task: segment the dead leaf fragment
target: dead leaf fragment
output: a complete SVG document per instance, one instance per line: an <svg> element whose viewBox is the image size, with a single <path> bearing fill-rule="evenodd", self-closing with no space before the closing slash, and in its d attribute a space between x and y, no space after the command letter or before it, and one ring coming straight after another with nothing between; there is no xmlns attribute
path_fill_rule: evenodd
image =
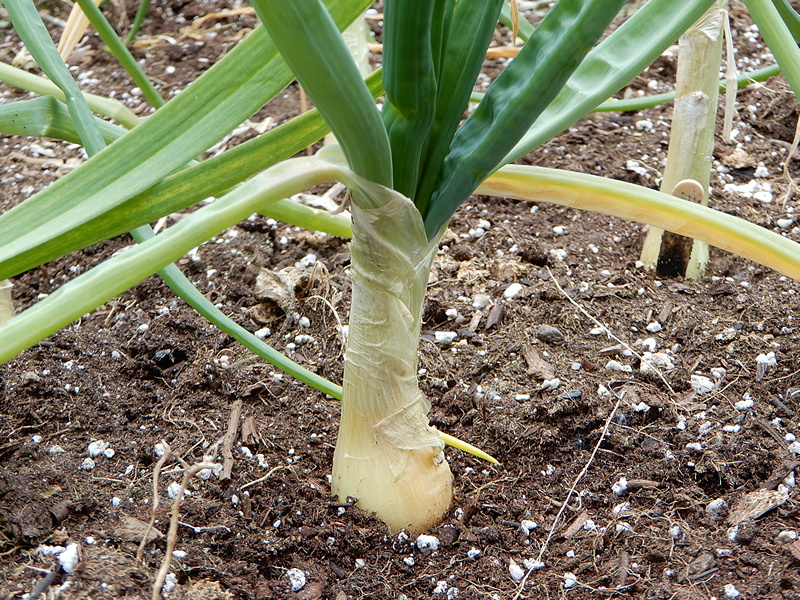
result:
<svg viewBox="0 0 800 600"><path fill-rule="evenodd" d="M569 539L573 537L582 530L584 525L589 519L589 515L587 511L583 509L578 515L566 529L563 534L563 538Z"/></svg>
<svg viewBox="0 0 800 600"><path fill-rule="evenodd" d="M740 169L749 167L754 168L757 166L757 160L743 149L734 150L734 151L726 156L720 158L720 161L726 166L732 169Z"/></svg>
<svg viewBox="0 0 800 600"><path fill-rule="evenodd" d="M555 372L553 366L541 357L539 353L530 344L526 344L522 349L522 353L528 366L527 373L539 379L548 380L555 378Z"/></svg>
<svg viewBox="0 0 800 600"><path fill-rule="evenodd" d="M733 511L729 514L728 521L735 526L750 520L754 520L788 501L789 497L785 492L774 490L759 489L749 493L742 497Z"/></svg>
<svg viewBox="0 0 800 600"><path fill-rule="evenodd" d="M681 581L695 581L713 573L718 570L716 566L716 562L713 554L709 552L705 551L699 554L697 558L686 567L682 574Z"/></svg>
<svg viewBox="0 0 800 600"><path fill-rule="evenodd" d="M241 427L241 436L243 444L250 446L256 446L259 442L258 428L254 416L250 416L246 417Z"/></svg>
<svg viewBox="0 0 800 600"><path fill-rule="evenodd" d="M120 524L115 531L115 536L125 541L139 543L149 528L149 524L133 517L127 516L121 518ZM147 542L148 544L165 536L153 526L147 534Z"/></svg>
<svg viewBox="0 0 800 600"><path fill-rule="evenodd" d="M485 329L488 330L497 325L501 320L503 316L504 312L504 305L501 303L499 303L490 310L485 327Z"/></svg>
<svg viewBox="0 0 800 600"><path fill-rule="evenodd" d="M789 550L796 559L800 561L800 540L796 540L788 546Z"/></svg>

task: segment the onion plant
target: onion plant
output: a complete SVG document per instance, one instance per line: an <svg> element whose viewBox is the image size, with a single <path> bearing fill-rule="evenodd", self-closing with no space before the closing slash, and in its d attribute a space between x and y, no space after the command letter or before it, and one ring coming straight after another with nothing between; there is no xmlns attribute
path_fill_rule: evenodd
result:
<svg viewBox="0 0 800 600"><path fill-rule="evenodd" d="M59 100L15 102L10 109L0 108L0 129L80 140L92 156L85 164L0 217L0 281L50 260L125 231L136 230L139 244L82 275L0 327L0 362L5 362L29 346L158 271L187 299L244 343L308 383L342 399L341 425L334 456L332 489L340 498L355 497L363 509L373 511L393 530L421 531L436 522L450 506L453 480L443 452L443 435L428 425L429 402L417 384L417 353L427 279L440 239L457 208L474 192L562 203L621 216L688 235L745 255L800 280L800 247L778 235L703 206L673 200L665 194L597 177L508 165L571 125L629 83L709 8L714 0L651 0L598 44L625 0L559 0L535 29L525 28L526 45L493 82L472 114L462 119L503 5L502 0L385 0L383 73L363 79L339 33L369 5L369 0L252 0L262 25L178 96L126 132L91 115L86 101L57 62L30 0L4 0L16 29L60 91ZM341 389L292 363L213 312L184 285L171 262L255 212L351 238L352 306ZM296 78L313 101L316 109L205 162L196 159ZM339 180L349 188L351 219L307 209L285 199L311 186ZM800 65L797 48L769 0L751 0L769 21L779 50L773 52L791 80L789 66ZM211 195L217 198L158 235L138 227L197 203ZM330 131L340 146L307 158L288 158ZM381 110L374 101L385 91Z"/></svg>

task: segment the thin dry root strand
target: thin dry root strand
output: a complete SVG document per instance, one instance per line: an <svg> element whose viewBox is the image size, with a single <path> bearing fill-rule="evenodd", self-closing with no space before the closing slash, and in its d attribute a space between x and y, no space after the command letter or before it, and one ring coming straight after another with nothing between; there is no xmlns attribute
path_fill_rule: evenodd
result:
<svg viewBox="0 0 800 600"><path fill-rule="evenodd" d="M553 274L548 267L548 273L559 292L585 316L591 320L596 325L604 330L607 335L619 344L623 346L627 349L643 363L655 371L672 395L676 393L664 376L660 369L653 365L645 359L628 344L613 334L610 329L593 316L565 292Z"/></svg>
<svg viewBox="0 0 800 600"><path fill-rule="evenodd" d="M564 512L569 505L570 500L582 478L586 475L598 452L602 443L605 441L611 422L618 409L625 394L624 389L620 395L612 391L618 399L607 418L600 436L588 460L581 471L576 477L549 530L547 537L544 542L537 557L536 562L540 564L551 540L556 531L559 522ZM513 599L518 600L530 575L536 567L533 566L528 569L520 582L519 587Z"/></svg>

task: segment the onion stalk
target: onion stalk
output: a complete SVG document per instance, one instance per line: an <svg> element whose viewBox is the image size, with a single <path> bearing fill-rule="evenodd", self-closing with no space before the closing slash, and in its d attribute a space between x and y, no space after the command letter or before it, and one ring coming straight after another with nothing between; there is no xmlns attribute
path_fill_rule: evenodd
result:
<svg viewBox="0 0 800 600"><path fill-rule="evenodd" d="M418 352L423 304L430 268L438 246L438 240L428 241L420 214L411 201L398 193L370 183L367 188L353 189L351 258L352 302L344 371L341 423L333 462L332 491L342 500L357 498L361 509L374 512L393 531L404 529L420 532L435 524L449 507L452 499L452 476L443 451L444 443L438 432L429 425L427 417L430 405L417 384Z"/></svg>

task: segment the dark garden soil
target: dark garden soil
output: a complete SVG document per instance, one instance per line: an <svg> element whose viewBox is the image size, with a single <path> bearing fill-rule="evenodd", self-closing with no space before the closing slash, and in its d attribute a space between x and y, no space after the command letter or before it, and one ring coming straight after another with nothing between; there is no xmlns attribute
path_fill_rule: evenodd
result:
<svg viewBox="0 0 800 600"><path fill-rule="evenodd" d="M389 534L377 519L331 497L328 484L340 403L282 375L196 316L155 276L19 356L0 370L0 598L25 598L50 571L56 576L42 598L148 598L165 551L170 505L166 489L183 478L182 462L168 460L160 471L155 537L137 563L136 549L152 510L156 446L164 442L188 464L200 461L225 435L234 408L241 402L228 478L193 479L183 503L167 598L219 599L498 598L521 598L752 599L800 597L800 516L795 484L800 430L800 304L796 283L753 263L714 249L708 276L700 281L647 274L637 264L644 226L543 204L474 196L458 213L444 241L431 278L420 352L421 385L432 402L431 424L487 451L501 462L493 466L451 448L447 454L455 478L456 500L441 525L428 532L440 541L435 553L420 552L412 534ZM298 361L335 382L342 376L342 336L336 325L347 321L349 295L347 242L254 216L178 263L205 295L238 321ZM712 204L798 241L797 201L781 171L798 119L798 105L782 77L739 92L734 145L717 140ZM588 117L525 159L528 163L585 172L656 187L666 157L671 105L629 114L604 113ZM182 89L256 24L253 16L211 18L192 28L193 19L237 4L156 0L134 51L166 96ZM76 148L54 141L3 138L0 156L4 211L69 170L81 159ZM123 236L16 277L15 302L20 310L132 242ZM146 105L94 36L86 38L72 60L85 90L118 97L144 115ZM305 283L280 310L255 298L258 270L305 272ZM766 64L763 44L736 2L732 9L741 69ZM254 136L259 124L279 123L301 110L294 85L254 117L228 144ZM674 83L675 57L666 54L625 93L668 91ZM650 374L627 348L666 353L675 367ZM77 544L81 561L66 575L46 547ZM3 61L14 58L20 45L6 23L0 51ZM303 571L306 586L291 592L291 569ZM545 566L532 571L524 585L514 577L541 558ZM27 97L6 87L3 102ZM54 17L66 19L66 7L49 6ZM443 343L436 332L455 332L452 342ZM788 172L797 179L800 163L792 159ZM91 443L101 454L88 461Z"/></svg>

